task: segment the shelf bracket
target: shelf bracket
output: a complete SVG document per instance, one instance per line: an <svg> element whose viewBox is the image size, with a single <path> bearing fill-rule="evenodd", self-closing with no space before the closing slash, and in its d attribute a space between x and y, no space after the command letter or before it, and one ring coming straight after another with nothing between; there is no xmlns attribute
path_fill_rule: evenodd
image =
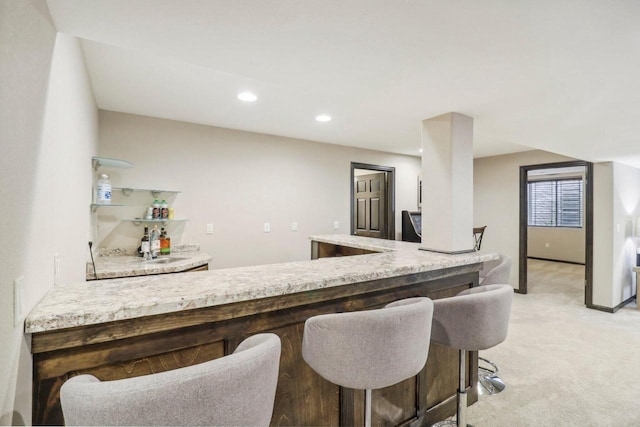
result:
<svg viewBox="0 0 640 427"><path fill-rule="evenodd" d="M124 196L129 196L135 191L131 188L122 188L121 190Z"/></svg>

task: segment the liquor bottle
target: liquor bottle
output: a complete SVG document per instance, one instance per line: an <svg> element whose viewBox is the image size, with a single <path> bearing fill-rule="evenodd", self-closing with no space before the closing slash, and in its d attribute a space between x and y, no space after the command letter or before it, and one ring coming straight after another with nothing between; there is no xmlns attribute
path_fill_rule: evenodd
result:
<svg viewBox="0 0 640 427"><path fill-rule="evenodd" d="M157 225L154 225L154 228L150 231L151 255L152 258L157 258L157 257L160 252L160 232L158 229Z"/></svg>
<svg viewBox="0 0 640 427"><path fill-rule="evenodd" d="M161 228L160 241L160 255L167 255L170 253L169 250L169 241L164 228Z"/></svg>
<svg viewBox="0 0 640 427"><path fill-rule="evenodd" d="M141 244L139 252L140 257L141 256L145 256L145 253L150 253L149 235L149 231L148 226L145 225L144 230L144 234L142 238L141 239Z"/></svg>

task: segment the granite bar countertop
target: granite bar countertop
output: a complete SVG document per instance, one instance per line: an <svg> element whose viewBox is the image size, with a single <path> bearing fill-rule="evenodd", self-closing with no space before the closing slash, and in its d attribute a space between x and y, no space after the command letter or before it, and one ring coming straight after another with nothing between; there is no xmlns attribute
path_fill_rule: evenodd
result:
<svg viewBox="0 0 640 427"><path fill-rule="evenodd" d="M310 236L311 240L347 246L358 247L381 253L225 269L115 279L56 285L38 304L25 320L25 333L34 333L168 313L346 285L362 282L485 262L499 258L497 253L477 252L455 255L449 255L419 250L421 244L341 235ZM371 262L361 262L365 256Z"/></svg>
<svg viewBox="0 0 640 427"><path fill-rule="evenodd" d="M141 257L133 255L111 256L99 256L95 258L95 267L98 275L94 275L94 269L91 261L87 261L86 272L86 279L89 280L130 277L182 272L203 265L208 264L211 259L211 255L197 251L189 251L185 252L177 252L170 255L160 256L154 260L150 261L145 261Z"/></svg>

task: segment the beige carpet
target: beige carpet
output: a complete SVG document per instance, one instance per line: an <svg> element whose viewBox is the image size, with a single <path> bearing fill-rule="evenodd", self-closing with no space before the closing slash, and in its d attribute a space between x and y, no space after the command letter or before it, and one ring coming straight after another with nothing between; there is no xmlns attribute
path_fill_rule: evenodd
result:
<svg viewBox="0 0 640 427"><path fill-rule="evenodd" d="M498 365L507 387L502 393L491 396L481 396L479 402L469 407L467 422L477 427L516 426L640 426L640 313L633 304L611 314L585 308L583 287L584 267L570 264L529 260L529 293L525 295L515 294L508 337L505 342L480 354Z"/></svg>

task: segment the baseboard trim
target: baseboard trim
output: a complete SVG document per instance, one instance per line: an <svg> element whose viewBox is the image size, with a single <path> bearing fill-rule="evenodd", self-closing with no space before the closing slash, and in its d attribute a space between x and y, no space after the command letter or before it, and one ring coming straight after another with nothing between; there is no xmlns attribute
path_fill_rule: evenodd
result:
<svg viewBox="0 0 640 427"><path fill-rule="evenodd" d="M594 305L588 306L586 307L588 308L613 314L631 302L635 299L637 299L635 295L631 297L612 308L598 305Z"/></svg>
<svg viewBox="0 0 640 427"><path fill-rule="evenodd" d="M613 314L614 312L615 314L615 308L613 308L597 305L590 305L592 306L587 306L587 308L596 310Z"/></svg>
<svg viewBox="0 0 640 427"><path fill-rule="evenodd" d="M531 259L547 261L550 261L562 263L572 264L576 265L580 265L584 266L586 264L584 263L574 262L570 261L560 260L546 258L534 257L529 256L526 258Z"/></svg>

